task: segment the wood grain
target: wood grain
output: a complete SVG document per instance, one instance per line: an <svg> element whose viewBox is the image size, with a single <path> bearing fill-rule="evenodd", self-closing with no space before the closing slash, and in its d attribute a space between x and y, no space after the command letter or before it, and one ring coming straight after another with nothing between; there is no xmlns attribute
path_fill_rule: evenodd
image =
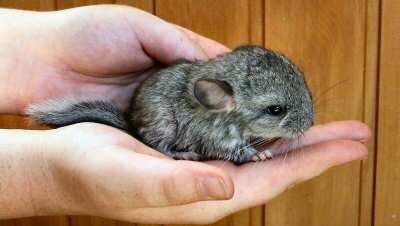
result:
<svg viewBox="0 0 400 226"><path fill-rule="evenodd" d="M20 9L31 10L42 11L46 11L55 9L55 0L35 0L37 1L29 0L0 0L0 7L15 8Z"/></svg>
<svg viewBox="0 0 400 226"><path fill-rule="evenodd" d="M250 25L249 29L250 37L250 43L263 46L264 44L264 18L265 20L264 13L264 7L265 1L263 0L251 0L249 1L250 19Z"/></svg>
<svg viewBox="0 0 400 226"><path fill-rule="evenodd" d="M60 217L56 216L54 217L36 217L20 219L16 220L16 222L15 226L40 226L44 225L53 226L69 226L69 224L68 217Z"/></svg>
<svg viewBox="0 0 400 226"><path fill-rule="evenodd" d="M0 226L15 226L15 221L13 220L0 220Z"/></svg>
<svg viewBox="0 0 400 226"><path fill-rule="evenodd" d="M375 222L376 226L396 226L400 225L400 195L399 191L400 185L400 153L399 149L400 143L400 71L399 63L400 55L400 18L398 15L400 8L400 1L394 0L382 0L381 23L380 69L379 84L378 142L377 165L376 173Z"/></svg>
<svg viewBox="0 0 400 226"><path fill-rule="evenodd" d="M175 23L208 37L225 44L230 47L234 47L241 44L250 42L250 29L249 0L221 0L217 1L211 0L203 0L199 1L195 0L162 0L160 1L156 1L156 15L167 20Z"/></svg>
<svg viewBox="0 0 400 226"><path fill-rule="evenodd" d="M318 123L335 120L354 119L362 120L364 69L365 1L351 1L341 0L337 1L309 0L267 0L265 5L265 27L266 45L283 53L297 63L304 72L314 96L316 114ZM353 226L358 224L360 184L360 162L351 164L330 170L322 176L300 185L282 195L267 205L266 218L266 225L295 226L319 226L323 225L336 226ZM296 157L301 158L301 153Z"/></svg>
<svg viewBox="0 0 400 226"><path fill-rule="evenodd" d="M118 4L122 4L136 7L137 8L153 13L154 11L154 0L116 0L115 3Z"/></svg>
<svg viewBox="0 0 400 226"><path fill-rule="evenodd" d="M57 5L57 9L63 9L75 7L80 6L90 5L99 4L110 4L114 3L114 0L56 0Z"/></svg>
<svg viewBox="0 0 400 226"><path fill-rule="evenodd" d="M368 124L372 132L372 136L367 145L369 151L367 160L362 161L361 175L362 179L361 184L360 203L359 226L373 225L373 221L374 177L376 146L376 135L377 97L378 75L379 43L379 32L380 0L374 0L372 1L367 1L366 19L365 44L365 59L364 100L364 122Z"/></svg>

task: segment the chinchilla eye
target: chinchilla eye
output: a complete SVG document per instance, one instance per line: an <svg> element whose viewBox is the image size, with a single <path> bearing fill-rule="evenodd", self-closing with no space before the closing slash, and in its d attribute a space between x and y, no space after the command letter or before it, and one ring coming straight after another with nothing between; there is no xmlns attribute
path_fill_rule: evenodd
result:
<svg viewBox="0 0 400 226"><path fill-rule="evenodd" d="M272 106L268 106L265 110L266 113L273 116L279 116L283 115L286 111L285 107L284 106L276 105L270 105Z"/></svg>

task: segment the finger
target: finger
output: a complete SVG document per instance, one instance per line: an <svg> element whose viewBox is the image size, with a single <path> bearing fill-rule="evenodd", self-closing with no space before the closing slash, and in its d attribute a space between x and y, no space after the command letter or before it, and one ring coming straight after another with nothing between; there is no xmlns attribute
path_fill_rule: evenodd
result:
<svg viewBox="0 0 400 226"><path fill-rule="evenodd" d="M368 140L371 134L370 130L367 125L358 121L340 121L318 125L312 127L302 136L298 138L290 139L284 139L275 143L271 146L266 145L260 148L261 150L268 149L271 153L275 155L288 152L288 151L297 149L305 146L322 142L340 139L346 139L365 142L364 141Z"/></svg>
<svg viewBox="0 0 400 226"><path fill-rule="evenodd" d="M342 139L349 139L359 141L365 141L369 138L371 134L370 130L367 125L359 121L336 121L338 122L333 122L315 126L313 127L305 134L306 136L304 140L304 145L307 145L320 142L329 140Z"/></svg>
<svg viewBox="0 0 400 226"><path fill-rule="evenodd" d="M132 17L128 17L135 33L143 48L148 55L163 63L170 64L179 59L195 60L196 59L206 60L208 57L199 44L194 41L184 32L176 27L176 26L150 14L137 10L136 15L132 14Z"/></svg>
<svg viewBox="0 0 400 226"><path fill-rule="evenodd" d="M111 194L124 194L124 203L118 203L129 207L135 204L135 208L142 207L156 207L176 205L180 205L198 201L228 199L232 197L233 193L233 185L229 176L222 170L212 166L197 162L181 161L163 159L136 153L128 149L116 148L111 151L119 153L117 159L106 159L104 164L99 163L96 165L107 165L103 171L107 179L105 187L112 187L104 190L114 191Z"/></svg>
<svg viewBox="0 0 400 226"><path fill-rule="evenodd" d="M168 161L170 170L159 176L159 182L162 188L164 201L165 205L179 205L198 201L211 200L221 200L230 199L233 195L234 187L233 189L233 184L229 176L223 171L217 168L201 163L189 161ZM159 205L159 200L156 200L156 205Z"/></svg>
<svg viewBox="0 0 400 226"><path fill-rule="evenodd" d="M288 158L283 162L283 157L261 163L254 163L246 164L240 167L233 167L229 164L221 164L221 162L212 162L211 164L221 167L228 171L234 181L235 187L235 193L233 198L225 201L210 201L193 203L185 205L152 209L140 209L132 210L120 213L123 219L144 223L157 223L162 222L171 224L175 223L206 224L214 222L230 214L244 209L262 204L270 200L291 186L318 175L331 167L364 158L367 153L366 148L360 143L347 140L339 140L337 141L330 141L306 147L302 158ZM149 218L156 220L149 221Z"/></svg>
<svg viewBox="0 0 400 226"><path fill-rule="evenodd" d="M238 207L245 205L246 206L263 203L274 197L288 188L296 184L314 177L320 174L329 168L338 165L365 158L367 154L367 150L365 146L358 142L347 140L336 140L316 144L305 147L301 152L294 152L287 155L289 156L281 156L273 160L258 164L248 164L243 166L240 173L239 179L233 181L239 186L246 186L243 192L250 193L251 196L241 198L242 201L238 203ZM264 178L268 177L268 179L258 181L258 186L247 186L253 182L249 178L260 178ZM236 188L236 194L244 189Z"/></svg>
<svg viewBox="0 0 400 226"><path fill-rule="evenodd" d="M316 176L333 166L364 158L367 153L366 148L361 144L357 142L346 140L341 140L337 141L330 141L310 146L305 149L303 158L288 158L283 162L283 157L261 163L252 163L237 167L217 161L210 162L210 164L220 167L229 172L234 181L235 187L235 193L233 198L225 201L212 201L198 202L185 205L159 208L153 209L138 209L120 212L119 216L128 221L147 223L166 223L171 224L175 223L202 224L208 224L216 221L234 212L244 209L262 204L270 200L292 185Z"/></svg>
<svg viewBox="0 0 400 226"><path fill-rule="evenodd" d="M207 55L209 58L213 58L217 56L218 55L231 51L229 48L213 40L200 35L183 27L176 25L174 26L176 26L181 30L188 35L190 39L191 39L199 45L200 45L203 50Z"/></svg>
<svg viewBox="0 0 400 226"><path fill-rule="evenodd" d="M142 154L148 156L169 160L174 160L158 151L153 149L141 142L141 141L131 137L129 139L125 139L120 143L117 144L126 149L132 150L136 153Z"/></svg>

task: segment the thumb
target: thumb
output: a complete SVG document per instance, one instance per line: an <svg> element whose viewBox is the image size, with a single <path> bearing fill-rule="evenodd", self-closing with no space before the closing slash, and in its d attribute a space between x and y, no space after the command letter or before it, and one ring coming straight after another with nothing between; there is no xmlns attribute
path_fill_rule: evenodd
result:
<svg viewBox="0 0 400 226"><path fill-rule="evenodd" d="M213 200L221 200L230 199L233 195L234 191L233 184L229 176L223 170L202 163L187 161L163 160L163 164L166 169L153 177L153 184L157 186L152 186L153 194L148 201L151 206L174 205L180 205L198 201Z"/></svg>
<svg viewBox="0 0 400 226"><path fill-rule="evenodd" d="M142 207L158 207L175 205L179 205L206 200L219 200L230 199L233 195L233 183L228 175L222 169L199 162L173 160L165 158L160 158L136 152L121 147L119 148L113 148L112 153L106 159L102 158L101 163L96 161L96 174L100 177L105 178L105 174L107 179L104 183L105 190L113 192L109 195L115 198L115 194L124 194L123 200L119 200L119 205ZM99 172L98 168L99 164L103 166ZM139 145L135 149L141 149Z"/></svg>
<svg viewBox="0 0 400 226"><path fill-rule="evenodd" d="M202 46L190 37L187 32L184 31L176 26L148 13L141 11L137 11L136 15L131 14L132 17L127 17L128 19L132 18L131 22L135 28L135 33L143 48L148 55L163 63L170 64L180 59L193 60L206 60L208 57Z"/></svg>

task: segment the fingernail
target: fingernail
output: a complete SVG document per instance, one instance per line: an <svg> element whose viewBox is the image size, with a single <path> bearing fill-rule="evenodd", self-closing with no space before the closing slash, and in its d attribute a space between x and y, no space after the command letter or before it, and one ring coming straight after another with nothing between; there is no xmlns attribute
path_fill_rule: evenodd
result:
<svg viewBox="0 0 400 226"><path fill-rule="evenodd" d="M204 195L210 199L225 199L229 198L226 190L225 185L222 180L222 179L215 177L206 177L201 179L200 186L201 191L203 195Z"/></svg>

